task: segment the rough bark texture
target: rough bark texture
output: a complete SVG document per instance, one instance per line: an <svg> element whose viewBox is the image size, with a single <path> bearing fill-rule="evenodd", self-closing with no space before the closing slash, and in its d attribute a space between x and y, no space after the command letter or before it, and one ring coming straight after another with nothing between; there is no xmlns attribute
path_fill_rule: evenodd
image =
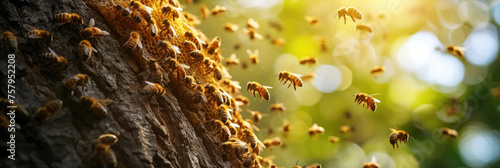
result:
<svg viewBox="0 0 500 168"><path fill-rule="evenodd" d="M2 136L0 167L103 167L100 161L92 156L94 145L91 141L105 133L119 134L117 143L111 146L116 155L119 167L232 167L231 163L223 158L223 152L217 144L221 141L206 130L204 123L208 120L206 114L213 112L215 106L207 103L194 105L190 97L191 91L178 81L174 73L166 74L164 85L167 93L163 96L148 100L139 93L148 77L149 68L137 68L131 54L124 52L123 44L128 38L128 32L119 32L113 29L102 15L102 6L77 0L49 0L45 1L33 0L6 0L0 2L2 9L0 13L0 32L11 31L19 38L19 50L16 55L16 102L24 106L32 116L39 107L52 100L59 99L64 102L63 107L46 122L42 123L30 119L24 124L18 124L16 134L16 148L15 162L7 158L6 147L6 138ZM40 42L32 43L23 38L27 30L23 28L22 24L29 24L52 33L54 38L51 48L61 56L67 58L72 67L60 74L48 73L39 60L42 54L49 52L46 45ZM106 106L109 115L101 120L79 104L78 92L73 95L63 85L62 81L79 73L90 75L91 80L83 94L100 99L112 99L112 103ZM112 34L102 38L103 44L94 39L90 41L98 51L87 64L78 58L78 44L81 39L79 31L87 26L90 18L96 19L96 26ZM76 13L83 16L85 23L82 27L66 26L58 27L53 18L57 13ZM0 65L2 69L0 78L2 84L1 97L6 97L7 51L2 47L0 51L1 58ZM144 42L149 51L157 38ZM207 76L202 78L208 80L214 76ZM203 80L200 76L196 80ZM145 50L145 54L151 53Z"/></svg>

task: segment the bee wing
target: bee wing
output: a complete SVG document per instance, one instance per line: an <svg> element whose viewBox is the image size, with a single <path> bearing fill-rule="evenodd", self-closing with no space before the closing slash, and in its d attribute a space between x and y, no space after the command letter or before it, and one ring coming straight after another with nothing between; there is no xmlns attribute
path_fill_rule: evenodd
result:
<svg viewBox="0 0 500 168"><path fill-rule="evenodd" d="M266 148L264 144L258 139L256 137L256 140L259 146L263 148Z"/></svg>
<svg viewBox="0 0 500 168"><path fill-rule="evenodd" d="M206 43L202 40L197 37L195 38L199 41L198 42L204 45L206 45Z"/></svg>
<svg viewBox="0 0 500 168"><path fill-rule="evenodd" d="M92 51L97 53L98 52L95 48L91 47L90 47Z"/></svg>
<svg viewBox="0 0 500 168"><path fill-rule="evenodd" d="M233 119L231 113L229 112L233 110L231 109L227 110L226 112L229 120L232 120Z"/></svg>
<svg viewBox="0 0 500 168"><path fill-rule="evenodd" d="M139 48L143 48L143 47L142 43L140 39L138 39L137 46L138 44Z"/></svg>
<svg viewBox="0 0 500 168"><path fill-rule="evenodd" d="M23 24L23 27L27 30L29 31L36 30L38 29L33 26L27 24Z"/></svg>
<svg viewBox="0 0 500 168"><path fill-rule="evenodd" d="M175 53L179 53L180 54L181 53L179 47L175 46L176 45L171 45L171 46Z"/></svg>
<svg viewBox="0 0 500 168"><path fill-rule="evenodd" d="M108 99L97 99L97 101L103 105L108 105L112 103L112 100Z"/></svg>
<svg viewBox="0 0 500 168"><path fill-rule="evenodd" d="M206 98L205 94L201 94L202 98L204 102L208 102L207 98Z"/></svg>
<svg viewBox="0 0 500 168"><path fill-rule="evenodd" d="M375 98L373 98L376 103L380 103L381 101Z"/></svg>
<svg viewBox="0 0 500 168"><path fill-rule="evenodd" d="M91 18L89 22L89 26L87 27L94 27L95 23L95 22L94 18Z"/></svg>
<svg viewBox="0 0 500 168"><path fill-rule="evenodd" d="M238 84L241 84L237 81L231 81L232 84L236 86L235 87L238 89L241 89L241 86Z"/></svg>
<svg viewBox="0 0 500 168"><path fill-rule="evenodd" d="M371 161L369 162L375 162L373 163L377 162L377 160L374 155L373 157L372 155Z"/></svg>
<svg viewBox="0 0 500 168"><path fill-rule="evenodd" d="M189 69L191 67L189 66L188 65L179 63L178 65L185 69Z"/></svg>
<svg viewBox="0 0 500 168"><path fill-rule="evenodd" d="M143 6L147 13L148 12L150 14L152 14L153 9L151 7L144 5Z"/></svg>
<svg viewBox="0 0 500 168"><path fill-rule="evenodd" d="M389 128L391 132L397 132L397 130L392 128Z"/></svg>
<svg viewBox="0 0 500 168"><path fill-rule="evenodd" d="M178 7L173 7L172 5L172 8L180 12L181 11L183 11L183 9Z"/></svg>
<svg viewBox="0 0 500 168"><path fill-rule="evenodd" d="M98 31L95 35L102 36L106 35L110 35L110 33L106 31L100 30L99 29L99 33Z"/></svg>
<svg viewBox="0 0 500 168"><path fill-rule="evenodd" d="M172 26L169 26L169 27L172 31L175 37L177 37L177 34L175 30Z"/></svg>
<svg viewBox="0 0 500 168"><path fill-rule="evenodd" d="M48 46L49 51L54 55L59 56L49 47Z"/></svg>
<svg viewBox="0 0 500 168"><path fill-rule="evenodd" d="M272 89L272 87L268 86L261 86L264 88L268 89Z"/></svg>
<svg viewBox="0 0 500 168"><path fill-rule="evenodd" d="M91 47L86 47L85 45L84 50L84 51L86 55L90 55L92 51L95 51L95 49Z"/></svg>
<svg viewBox="0 0 500 168"><path fill-rule="evenodd" d="M235 123L230 123L231 126L238 128L240 128L240 125L239 125Z"/></svg>
<svg viewBox="0 0 500 168"><path fill-rule="evenodd" d="M144 82L148 85L154 85L154 83L147 81Z"/></svg>
<svg viewBox="0 0 500 168"><path fill-rule="evenodd" d="M260 34L256 32L255 34L255 38L259 39L263 39L263 36ZM258 52L257 51L257 53L258 53Z"/></svg>

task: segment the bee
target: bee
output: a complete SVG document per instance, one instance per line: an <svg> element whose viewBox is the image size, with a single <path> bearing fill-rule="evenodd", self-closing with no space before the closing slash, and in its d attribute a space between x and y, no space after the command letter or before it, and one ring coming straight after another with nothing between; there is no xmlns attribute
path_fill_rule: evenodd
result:
<svg viewBox="0 0 500 168"><path fill-rule="evenodd" d="M234 32L238 30L239 26L235 24L230 23L226 23L224 26L224 30L228 32Z"/></svg>
<svg viewBox="0 0 500 168"><path fill-rule="evenodd" d="M197 84L193 76L186 76L185 80L184 81L184 82L188 88L193 89L197 87Z"/></svg>
<svg viewBox="0 0 500 168"><path fill-rule="evenodd" d="M249 54L250 62L253 64L258 64L259 62L259 50L257 49L252 52L250 49L247 49L247 53Z"/></svg>
<svg viewBox="0 0 500 168"><path fill-rule="evenodd" d="M43 107L38 108L38 109L35 114L34 119L40 122L44 122L48 120L50 116L51 116L57 112L63 106L63 102L60 100L53 100L51 101L43 106Z"/></svg>
<svg viewBox="0 0 500 168"><path fill-rule="evenodd" d="M147 99L149 99L153 96L154 96L158 97L163 95L165 92L165 90L160 84L156 83L152 83L148 81L145 81L145 82L147 85L142 89L141 94L147 96Z"/></svg>
<svg viewBox="0 0 500 168"><path fill-rule="evenodd" d="M163 81L163 75L161 71L161 69L156 59L150 59L148 62L149 66L151 69L152 81L155 83L162 83Z"/></svg>
<svg viewBox="0 0 500 168"><path fill-rule="evenodd" d="M200 62L200 63L204 61L205 57L203 53L201 51L197 50L194 50L190 52L190 55L192 59L196 62Z"/></svg>
<svg viewBox="0 0 500 168"><path fill-rule="evenodd" d="M215 130L217 130L216 134L214 134L214 136L220 134L221 137L220 137L222 141L228 141L232 134L231 133L229 129L222 121L218 120L215 120L213 119L208 122L208 126L210 130L210 131Z"/></svg>
<svg viewBox="0 0 500 168"><path fill-rule="evenodd" d="M324 134L325 130L323 127L319 126L315 123L308 129L308 133L309 135L315 137L316 139L319 134Z"/></svg>
<svg viewBox="0 0 500 168"><path fill-rule="evenodd" d="M13 53L17 52L18 48L18 43L17 39L12 32L8 31L5 31L2 35L3 40L4 40L5 47L9 52Z"/></svg>
<svg viewBox="0 0 500 168"><path fill-rule="evenodd" d="M381 74L385 72L385 67L381 66L375 66L371 68L370 73L374 78L375 78Z"/></svg>
<svg viewBox="0 0 500 168"><path fill-rule="evenodd" d="M342 17L344 17L344 24L346 24L346 17L349 16L354 21L352 22L356 22L355 18L356 19L360 20L362 19L362 15L360 11L353 7L343 7L338 10L337 11L337 15L339 16L339 20Z"/></svg>
<svg viewBox="0 0 500 168"><path fill-rule="evenodd" d="M185 42L183 44L186 49L190 52L195 50L199 50L198 49L195 43L191 41L187 40L185 40Z"/></svg>
<svg viewBox="0 0 500 168"><path fill-rule="evenodd" d="M4 114L6 115L11 111L15 110L16 118L16 122L22 123L23 124L27 121L28 121L30 115L28 111L22 106L8 99L0 97L0 106L2 110L6 110ZM15 106L13 107L8 107L10 106ZM6 107L6 109L5 109L2 107Z"/></svg>
<svg viewBox="0 0 500 168"><path fill-rule="evenodd" d="M312 65L316 64L318 60L317 59L316 57L304 57L300 59L299 62L301 65Z"/></svg>
<svg viewBox="0 0 500 168"><path fill-rule="evenodd" d="M390 129L392 133L390 134L389 141L393 147L393 149L395 148L394 145L396 145L399 150L399 148L398 141L406 143L410 137L408 133L402 130L398 130L391 128Z"/></svg>
<svg viewBox="0 0 500 168"><path fill-rule="evenodd" d="M243 166L246 167L260 167L258 168L263 167L259 164L261 163L258 161L260 156L259 156L255 153L253 153L244 158L243 162Z"/></svg>
<svg viewBox="0 0 500 168"><path fill-rule="evenodd" d="M217 117L215 118L220 118L218 119L224 123L228 123L227 122L233 119L232 118L231 112L234 110L230 109L227 105L222 105L217 108Z"/></svg>
<svg viewBox="0 0 500 168"><path fill-rule="evenodd" d="M229 122L225 123L228 128L229 129L231 134L233 135L237 135L238 129L239 128L241 127L237 124L235 123L230 122L232 121L227 121Z"/></svg>
<svg viewBox="0 0 500 168"><path fill-rule="evenodd" d="M328 51L327 42L326 38L322 37L321 37L317 39L317 41L319 45L322 52L326 52Z"/></svg>
<svg viewBox="0 0 500 168"><path fill-rule="evenodd" d="M357 30L361 32L361 35L364 35L366 32L371 33L373 32L372 27L368 25L361 24L357 24L356 29Z"/></svg>
<svg viewBox="0 0 500 168"><path fill-rule="evenodd" d="M129 17L131 13L130 10L130 8L124 8L124 7L120 5L116 5L115 8L116 10L121 11L121 16L125 18Z"/></svg>
<svg viewBox="0 0 500 168"><path fill-rule="evenodd" d="M270 42L274 45L279 46L284 46L286 43L285 39L281 38L275 38Z"/></svg>
<svg viewBox="0 0 500 168"><path fill-rule="evenodd" d="M251 81L247 83L247 91L253 95L255 99L255 94L256 92L259 93L262 102L262 99L269 101L270 97L270 95L268 89L272 88L272 87L260 85L260 83Z"/></svg>
<svg viewBox="0 0 500 168"><path fill-rule="evenodd" d="M283 103L275 103L270 105L271 112L274 112L278 114L282 113L286 110Z"/></svg>
<svg viewBox="0 0 500 168"><path fill-rule="evenodd" d="M270 155L272 156L262 157L259 156L259 160L260 164L265 165L271 165L269 166L273 165L273 159L275 159L274 155Z"/></svg>
<svg viewBox="0 0 500 168"><path fill-rule="evenodd" d="M82 37L85 39L89 39L94 38L94 37L98 39L102 42L103 41L99 38L106 35L110 35L110 33L106 31L104 31L96 27L94 27L95 23L95 20L92 18L91 17L89 24L89 26L80 32Z"/></svg>
<svg viewBox="0 0 500 168"><path fill-rule="evenodd" d="M314 164L307 166L297 166L297 165L292 168L322 168L321 164L317 163L314 163ZM297 163L298 165L298 160Z"/></svg>
<svg viewBox="0 0 500 168"><path fill-rule="evenodd" d="M209 10L205 5L201 4L200 7L200 14L203 19L206 19L209 15L210 11Z"/></svg>
<svg viewBox="0 0 500 168"><path fill-rule="evenodd" d="M232 53L230 57L226 59L226 65L229 66L238 65L240 62L241 61L237 58L235 53Z"/></svg>
<svg viewBox="0 0 500 168"><path fill-rule="evenodd" d="M275 21L270 21L269 24L270 26L278 31L282 31L283 29L283 27L279 22Z"/></svg>
<svg viewBox="0 0 500 168"><path fill-rule="evenodd" d="M55 16L55 21L58 23L66 24L69 23L76 25L84 24L83 23L83 17L75 13L70 13L72 14L66 13L60 13Z"/></svg>
<svg viewBox="0 0 500 168"><path fill-rule="evenodd" d="M291 125L289 121L285 120L282 125L282 130L284 134L286 134L291 131L290 130Z"/></svg>
<svg viewBox="0 0 500 168"><path fill-rule="evenodd" d="M78 54L81 59L82 59L86 58L85 62L89 60L91 57L93 52L97 52L97 50L96 49L92 47L91 43L87 40L82 40L81 42L80 40Z"/></svg>
<svg viewBox="0 0 500 168"><path fill-rule="evenodd" d="M171 43L165 40L159 40L157 43L156 47L160 49L158 50L161 51L166 49L170 52L173 52L175 55L176 60L177 58L177 54L180 54L181 53L179 47L175 46L176 45L171 45Z"/></svg>
<svg viewBox="0 0 500 168"><path fill-rule="evenodd" d="M258 30L254 28L251 28L247 29L243 29L243 32L248 35L251 40L255 41L257 39L263 39L263 36L256 31Z"/></svg>
<svg viewBox="0 0 500 168"><path fill-rule="evenodd" d="M106 168L113 168L117 167L117 161L115 153L110 149L106 150L101 153L101 159Z"/></svg>
<svg viewBox="0 0 500 168"><path fill-rule="evenodd" d="M207 48L207 53L211 55L215 53L215 51L219 49L221 44L221 40L219 36L215 36L217 37L214 37L210 43L208 49Z"/></svg>
<svg viewBox="0 0 500 168"><path fill-rule="evenodd" d="M310 74L303 75L301 78L304 82L312 79L316 76L315 75L314 73L308 73Z"/></svg>
<svg viewBox="0 0 500 168"><path fill-rule="evenodd" d="M142 22L143 20L143 18L142 18L140 13L134 10L130 15L131 21L132 20L137 24L138 24ZM129 20L125 23L128 23L130 20Z"/></svg>
<svg viewBox="0 0 500 168"><path fill-rule="evenodd" d="M227 9L225 6L216 5L211 11L211 14L215 16L217 16L221 13L225 12Z"/></svg>
<svg viewBox="0 0 500 168"><path fill-rule="evenodd" d="M181 11L184 9L180 8L179 8L169 5L165 6L164 5L161 9L162 13L168 16L171 16L175 22L175 18L176 19L180 17L179 11Z"/></svg>
<svg viewBox="0 0 500 168"><path fill-rule="evenodd" d="M317 25L319 21L317 17L311 16L305 16L304 18L310 25L315 26Z"/></svg>
<svg viewBox="0 0 500 168"><path fill-rule="evenodd" d="M247 108L250 104L250 102L248 98L240 95L238 96L235 97L235 98L237 102L241 102L241 104L247 106Z"/></svg>
<svg viewBox="0 0 500 168"><path fill-rule="evenodd" d="M458 137L458 132L456 130L445 127L442 127L440 130L441 135L444 136L449 137L447 138L452 138L454 139Z"/></svg>
<svg viewBox="0 0 500 168"><path fill-rule="evenodd" d="M259 29L259 25L258 22L256 22L253 18L249 18L246 23L246 26L250 29Z"/></svg>
<svg viewBox="0 0 500 168"><path fill-rule="evenodd" d="M278 137L275 137L271 139L265 139L263 142L263 143L267 150L268 149L269 149L274 146L279 146L283 145L283 141Z"/></svg>
<svg viewBox="0 0 500 168"><path fill-rule="evenodd" d="M150 13L154 10L151 7L144 5L139 1L131 1L129 4L129 8L131 8L133 10L146 11L146 12Z"/></svg>
<svg viewBox="0 0 500 168"><path fill-rule="evenodd" d="M250 129L243 129L242 132L240 139L244 141L249 144L252 149L255 149L260 146L261 147L265 148L265 146L257 137Z"/></svg>
<svg viewBox="0 0 500 168"><path fill-rule="evenodd" d="M23 26L26 30L30 31L29 32L25 34L25 38L35 42L39 40L40 40L46 43L51 44L53 40L53 35L49 32L45 30L40 30L32 26L27 24L23 24Z"/></svg>
<svg viewBox="0 0 500 168"><path fill-rule="evenodd" d="M328 138L331 143L336 143L340 141L340 138L336 136L329 136Z"/></svg>
<svg viewBox="0 0 500 168"><path fill-rule="evenodd" d="M263 116L265 116L268 114L262 114L258 111L253 111L249 110L247 111L251 113L251 117L249 118L251 118L253 122L260 124Z"/></svg>
<svg viewBox="0 0 500 168"><path fill-rule="evenodd" d="M249 150L248 147L245 142L242 141L235 138L230 138L229 141L225 142L222 144L222 148L226 153L234 156L235 154L236 158L237 158L241 160L243 155L248 153Z"/></svg>
<svg viewBox="0 0 500 168"><path fill-rule="evenodd" d="M110 104L112 101L109 99L97 99L87 96L82 96L80 99L80 104L94 111L95 115L96 115L101 118L105 118L108 114L108 112L104 106Z"/></svg>
<svg viewBox="0 0 500 168"><path fill-rule="evenodd" d="M339 127L340 132L344 134L347 133L354 131L354 127L353 127L349 125L344 125Z"/></svg>
<svg viewBox="0 0 500 168"><path fill-rule="evenodd" d="M138 46L140 48L144 47L143 46L140 40L140 34L138 32L134 31L133 30L130 34L130 35L129 39L125 42L123 46L124 46L127 51L127 52L131 52Z"/></svg>
<svg viewBox="0 0 500 168"><path fill-rule="evenodd" d="M377 99L372 97L372 96L365 93L357 93L355 96L355 102L358 104L363 104L363 108L364 107L366 103L367 107L367 109L371 109L374 113L375 112L377 105L376 107L376 103L380 103L380 100Z"/></svg>
<svg viewBox="0 0 500 168"><path fill-rule="evenodd" d="M207 99L204 93L205 93L205 86L201 84L197 84L195 88L195 92L192 96L193 98L193 102L196 104L200 103L203 99L204 102L207 102Z"/></svg>
<svg viewBox="0 0 500 168"><path fill-rule="evenodd" d="M235 43L233 47L236 51L237 50L241 47L241 44L239 43Z"/></svg>
<svg viewBox="0 0 500 168"><path fill-rule="evenodd" d="M293 73L286 71L282 71L277 75L280 81L280 84L283 80L284 81L283 84L286 84L289 80L290 82L288 89L292 84L293 86L295 91L297 86L302 88L303 82L301 78L301 75Z"/></svg>
<svg viewBox="0 0 500 168"><path fill-rule="evenodd" d="M64 82L65 86L66 86L72 89L76 90L76 87L79 86L83 87L88 84L90 79L88 75L84 74L78 74L75 76L70 78Z"/></svg>
<svg viewBox="0 0 500 168"><path fill-rule="evenodd" d="M48 48L50 52L43 55L42 58L43 61L49 63L48 65L51 65L53 69L51 69L51 71L58 72L60 72L68 69L70 65L67 60L62 56L57 55L51 48Z"/></svg>
<svg viewBox="0 0 500 168"><path fill-rule="evenodd" d="M367 162L362 165L362 168L379 168L381 167L379 163L377 163L377 161L375 157L373 155L372 158L370 162Z"/></svg>
<svg viewBox="0 0 500 168"><path fill-rule="evenodd" d="M158 31L157 28L156 24L151 15L153 10L151 7L144 5L138 1L131 1L129 7L133 10L137 10L142 17L148 24L148 26L143 29L145 29L149 27L151 29L151 33L152 37L154 37L156 36ZM136 17L138 16L133 16ZM136 13L135 15L137 15ZM139 21L138 23L140 23Z"/></svg>
<svg viewBox="0 0 500 168"><path fill-rule="evenodd" d="M113 134L103 134L101 135L96 139L92 142L97 143L104 144L109 146L115 144L118 140L117 136Z"/></svg>
<svg viewBox="0 0 500 168"><path fill-rule="evenodd" d="M446 51L450 54L459 58L464 58L465 54L465 50L467 50L463 47L450 45L446 47Z"/></svg>
<svg viewBox="0 0 500 168"><path fill-rule="evenodd" d="M166 59L163 69L165 69L170 71L174 71L178 74L177 75L178 80L183 81L186 77L186 70L184 69L188 69L190 68L188 65L182 64L177 61L177 59L171 58L170 57Z"/></svg>
<svg viewBox="0 0 500 168"><path fill-rule="evenodd" d="M202 23L201 22L201 21L197 19L198 18L194 15L188 12L183 12L184 19L185 18L186 18L188 25L192 26L196 26Z"/></svg>

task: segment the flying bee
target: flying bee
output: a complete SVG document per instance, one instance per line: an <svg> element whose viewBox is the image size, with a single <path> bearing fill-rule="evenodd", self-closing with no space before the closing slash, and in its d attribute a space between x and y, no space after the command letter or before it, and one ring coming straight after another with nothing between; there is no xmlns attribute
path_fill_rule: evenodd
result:
<svg viewBox="0 0 500 168"><path fill-rule="evenodd" d="M331 143L336 143L340 141L340 138L336 136L329 136L328 138Z"/></svg>
<svg viewBox="0 0 500 168"><path fill-rule="evenodd" d="M320 134L322 134L326 131L325 130L323 127L319 126L315 123L308 129L308 133L309 135L315 137L313 138L318 138L316 137Z"/></svg>
<svg viewBox="0 0 500 168"><path fill-rule="evenodd" d="M66 86L72 89L76 90L77 85L78 86L81 86L82 88L89 83L90 79L88 75L84 74L78 74L75 76L70 78L64 82L65 86Z"/></svg>
<svg viewBox="0 0 500 168"><path fill-rule="evenodd" d="M262 99L264 99L268 101L269 101L270 95L268 89L272 88L272 87L260 85L260 83L251 81L247 83L247 91L253 95L255 99L255 93L259 93L262 102Z"/></svg>
<svg viewBox="0 0 500 168"><path fill-rule="evenodd" d="M175 54L175 58L177 59L177 54L180 54L181 53L179 47L175 46L176 45L171 45L171 43L165 40L159 40L157 43L156 47L160 49L158 50L161 51L167 49L169 53L170 52L171 52Z"/></svg>
<svg viewBox="0 0 500 168"><path fill-rule="evenodd" d="M280 83L283 81L284 81L283 84L286 84L289 80L290 82L288 89L292 84L293 86L295 91L297 86L302 88L303 82L301 78L301 75L289 72L290 71L281 71L277 76L279 77Z"/></svg>
<svg viewBox="0 0 500 168"><path fill-rule="evenodd" d="M250 60L251 63L254 64L258 64L259 62L259 50L257 49L252 52L250 49L247 49L247 52L249 56Z"/></svg>
<svg viewBox="0 0 500 168"><path fill-rule="evenodd" d="M6 31L2 34L2 38L4 41L5 47L10 53L14 53L17 52L18 48L18 43L17 39L12 32L8 31Z"/></svg>
<svg viewBox="0 0 500 168"><path fill-rule="evenodd" d="M271 40L271 43L274 45L279 46L283 46L287 43L286 42L284 38L273 38L275 39Z"/></svg>
<svg viewBox="0 0 500 168"><path fill-rule="evenodd" d="M209 15L210 11L209 10L205 5L201 4L200 7L200 14L203 19L206 19Z"/></svg>
<svg viewBox="0 0 500 168"><path fill-rule="evenodd" d="M385 67L381 66L375 66L371 68L370 73L374 78L375 78L381 74L385 72Z"/></svg>
<svg viewBox="0 0 500 168"><path fill-rule="evenodd" d="M248 35L251 40L255 41L257 39L263 39L263 36L256 31L258 30L254 28L251 28L247 29L243 29L243 32Z"/></svg>
<svg viewBox="0 0 500 168"><path fill-rule="evenodd" d="M207 48L207 53L212 55L213 53L214 55L215 51L219 49L221 44L221 40L219 36L215 36L217 37L214 37L210 43L208 49Z"/></svg>
<svg viewBox="0 0 500 168"><path fill-rule="evenodd" d="M361 24L357 24L356 26L356 30L360 31L362 36L363 35L367 32L370 33L372 33L373 32L372 27L368 25Z"/></svg>
<svg viewBox="0 0 500 168"><path fill-rule="evenodd" d="M239 26L235 24L230 23L226 23L224 26L224 30L228 32L234 32L238 30Z"/></svg>
<svg viewBox="0 0 500 168"><path fill-rule="evenodd" d="M201 25L201 21L197 19L198 18L194 15L188 12L183 12L184 19L185 18L186 18L188 25L195 26L199 25L200 23Z"/></svg>
<svg viewBox="0 0 500 168"><path fill-rule="evenodd" d="M357 93L355 96L355 102L358 104L363 104L363 108L364 107L366 103L367 107L367 109L371 109L374 113L375 112L377 105L376 107L376 103L380 103L380 100L377 99L372 97L372 96L365 93Z"/></svg>
<svg viewBox="0 0 500 168"><path fill-rule="evenodd" d="M177 59L171 58L170 57L166 59L163 69L169 70L170 72L174 71L178 74L177 75L178 80L183 81L186 77L186 70L184 69L188 69L190 68L188 65L182 64L177 61Z"/></svg>
<svg viewBox="0 0 500 168"><path fill-rule="evenodd" d="M40 122L44 122L48 120L50 116L51 116L57 112L63 106L63 102L60 100L53 100L51 101L43 106L43 107L38 108L38 109L35 114L34 119Z"/></svg>
<svg viewBox="0 0 500 168"><path fill-rule="evenodd" d="M161 71L161 68L158 63L156 59L150 59L148 62L149 68L150 66L152 73L151 71L152 81L155 83L162 83L163 81L163 75Z"/></svg>
<svg viewBox="0 0 500 168"><path fill-rule="evenodd" d="M305 82L314 78L315 76L315 74L314 73L311 73L304 75L300 78Z"/></svg>
<svg viewBox="0 0 500 168"><path fill-rule="evenodd" d="M81 42L80 40L78 54L81 59L87 58L85 60L85 62L89 60L92 56L92 53L97 51L96 49L92 47L91 43L87 40L82 40Z"/></svg>
<svg viewBox="0 0 500 168"><path fill-rule="evenodd" d="M215 118L219 118L223 123L227 123L228 121L232 120L232 117L231 112L234 110L230 109L229 108L229 107L225 105L222 105L217 108L217 117Z"/></svg>
<svg viewBox="0 0 500 168"><path fill-rule="evenodd" d="M263 116L267 116L267 114L262 114L258 111L255 111L249 110L247 111L251 113L251 117L249 117L253 120L252 121L258 124L260 124Z"/></svg>
<svg viewBox="0 0 500 168"><path fill-rule="evenodd" d="M70 65L67 60L62 56L57 55L51 48L48 48L50 52L43 55L42 58L43 61L49 63L47 64L51 66L51 71L56 72L60 72L68 69Z"/></svg>
<svg viewBox="0 0 500 168"><path fill-rule="evenodd" d="M339 127L340 132L344 134L347 133L354 131L354 127L353 127L349 125L344 125Z"/></svg>
<svg viewBox="0 0 500 168"><path fill-rule="evenodd" d="M406 143L410 137L408 133L402 130L398 130L391 128L390 129L392 133L390 134L389 141L393 147L393 149L395 148L394 145L396 145L399 150L399 148L398 141Z"/></svg>
<svg viewBox="0 0 500 168"><path fill-rule="evenodd" d="M360 11L353 7L343 7L338 10L337 9L337 14L339 18L344 17L344 24L346 24L346 19L347 16L351 17L352 21L355 22L357 21L355 19L361 20L362 19L362 15Z"/></svg>
<svg viewBox="0 0 500 168"><path fill-rule="evenodd" d="M259 29L259 25L258 22L256 22L253 18L249 18L246 23L246 26L249 28L255 29Z"/></svg>
<svg viewBox="0 0 500 168"><path fill-rule="evenodd" d="M285 120L282 125L282 130L284 134L287 134L290 130L291 125L289 121Z"/></svg>
<svg viewBox="0 0 500 168"><path fill-rule="evenodd" d="M317 17L311 16L307 16L307 14L304 18L310 25L315 26L319 23L319 21Z"/></svg>
<svg viewBox="0 0 500 168"><path fill-rule="evenodd" d="M107 35L110 35L110 33L106 31L104 31L96 27L94 27L95 25L95 20L92 18L91 17L89 24L89 26L80 32L82 37L85 39L89 39L94 38L94 37L98 39L102 42L103 42L100 38Z"/></svg>
<svg viewBox="0 0 500 168"><path fill-rule="evenodd" d="M449 137L447 138L452 138L454 139L458 137L458 132L456 130L445 127L442 127L440 130L441 135L444 136Z"/></svg>
<svg viewBox="0 0 500 168"><path fill-rule="evenodd" d="M377 161L375 157L373 155L372 158L370 162L367 162L362 165L362 168L379 168L381 167L379 163L377 163Z"/></svg>
<svg viewBox="0 0 500 168"><path fill-rule="evenodd" d="M221 13L225 12L227 9L225 6L216 5L211 11L211 14L215 16L217 16Z"/></svg>
<svg viewBox="0 0 500 168"><path fill-rule="evenodd" d="M299 62L301 65L313 65L317 63L317 58L315 57L304 57L300 59Z"/></svg>
<svg viewBox="0 0 500 168"><path fill-rule="evenodd" d="M138 32L134 31L133 30L130 34L130 35L129 39L125 42L123 46L124 46L127 51L128 52L132 52L138 45L140 49L141 48L143 47L141 42L140 39L140 34Z"/></svg>
<svg viewBox="0 0 500 168"><path fill-rule="evenodd" d="M214 135L214 136L219 134L222 141L228 141L232 134L231 133L229 129L222 121L219 120L215 120L213 119L209 121L208 126L210 127L210 131L214 130L215 128L216 132Z"/></svg>
<svg viewBox="0 0 500 168"><path fill-rule="evenodd" d="M40 40L50 45L52 43L53 39L53 35L49 32L45 30L40 30L32 26L27 24L23 24L23 26L26 30L30 31L29 32L25 34L25 38L31 41L37 42L36 41Z"/></svg>
<svg viewBox="0 0 500 168"><path fill-rule="evenodd" d="M55 16L55 21L58 23L66 24L69 23L76 25L80 25L83 24L83 17L75 13L70 13L72 14L66 13L60 13Z"/></svg>
<svg viewBox="0 0 500 168"><path fill-rule="evenodd" d="M446 49L447 53L448 53L459 58L464 58L465 54L465 50L467 50L463 47L450 45L446 47Z"/></svg>
<svg viewBox="0 0 500 168"><path fill-rule="evenodd" d="M94 143L99 143L104 144L109 146L115 144L118 140L117 136L113 134L104 134L100 135L97 139L93 140Z"/></svg>
<svg viewBox="0 0 500 168"><path fill-rule="evenodd" d="M229 66L238 65L240 62L241 61L237 58L235 53L232 53L230 57L226 59L226 65Z"/></svg>
<svg viewBox="0 0 500 168"><path fill-rule="evenodd" d="M235 98L237 102L241 102L241 104L247 106L247 108L250 104L250 102L248 98L241 95L237 96Z"/></svg>
<svg viewBox="0 0 500 168"><path fill-rule="evenodd" d="M109 99L97 99L87 96L82 96L79 103L95 112L94 113L94 114L99 117L102 118L106 117L108 114L108 112L104 106L110 104L112 101Z"/></svg>
<svg viewBox="0 0 500 168"><path fill-rule="evenodd" d="M283 103L275 103L270 105L271 112L273 112L279 114L283 113L286 110Z"/></svg>
<svg viewBox="0 0 500 168"><path fill-rule="evenodd" d="M148 81L145 81L145 82L147 85L142 89L141 94L147 96L147 99L149 99L153 96L154 96L158 97L163 95L165 92L165 90L160 84L156 83L152 83Z"/></svg>
<svg viewBox="0 0 500 168"><path fill-rule="evenodd" d="M327 42L326 38L322 37L321 37L317 39L317 41L319 45L322 52L326 52L328 51Z"/></svg>
<svg viewBox="0 0 500 168"><path fill-rule="evenodd" d="M276 137L269 139L265 139L263 142L263 143L267 150L268 149L269 149L273 147L274 146L279 146L283 145L283 141L278 137Z"/></svg>

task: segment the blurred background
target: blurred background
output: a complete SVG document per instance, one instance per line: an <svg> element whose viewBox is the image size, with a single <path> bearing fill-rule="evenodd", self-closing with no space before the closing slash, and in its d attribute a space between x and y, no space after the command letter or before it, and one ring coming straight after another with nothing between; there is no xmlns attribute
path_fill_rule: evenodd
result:
<svg viewBox="0 0 500 168"><path fill-rule="evenodd" d="M278 166L293 167L297 161L300 166L320 163L325 167L360 167L374 156L382 167L500 167L500 101L498 90L493 89L500 86L500 63L498 59L500 12L500 0L309 0L201 0L191 4L181 1L185 10L197 15L202 22L197 28L206 34L209 39L219 35L222 40L222 55L228 59L233 52L242 63L228 68L233 80L240 82L243 94L252 100L248 109L259 111L266 115L258 126L261 130L255 134L262 140L279 136L285 142L283 146L264 151L261 155L271 157ZM304 86L296 91L279 83L276 75L284 70L303 75L315 72L315 78L304 82ZM255 81L274 88L270 89L271 98L269 102L253 98L245 90L247 81ZM354 103L354 95L361 92L369 94L381 101L374 113ZM412 138L398 149L393 149L389 141L390 127L408 132ZM362 13L363 18L354 23L349 17L346 23L336 15L338 9L347 6L354 7ZM251 40L245 31L248 18L252 18L261 25L257 32L262 35L263 39ZM204 19L200 18L200 8L202 4L211 9L218 5L226 6L227 11L216 16L211 15ZM448 45L465 46L465 58L459 58L443 51ZM315 123L327 130L315 139L308 135L307 130ZM441 126L456 129L459 136L455 139L443 137L440 133ZM274 103L284 103L286 110L283 114L270 113L270 105ZM250 64L247 49L259 51L260 64ZM306 56L318 57L317 65L299 65L299 59ZM375 65L385 66L385 72L376 78L370 75L370 69ZM355 29L357 23L372 26L373 32L363 34ZM240 26L236 32L228 32L223 29L226 22ZM354 128L352 132L343 134L338 130L341 125L349 125ZM281 128L284 121L291 123L290 132L285 136ZM305 15L317 17L318 23L314 26L304 19ZM272 39L282 38L287 42L282 46L273 44ZM328 136L338 136L341 142L330 143ZM245 119L251 114L244 112Z"/></svg>

